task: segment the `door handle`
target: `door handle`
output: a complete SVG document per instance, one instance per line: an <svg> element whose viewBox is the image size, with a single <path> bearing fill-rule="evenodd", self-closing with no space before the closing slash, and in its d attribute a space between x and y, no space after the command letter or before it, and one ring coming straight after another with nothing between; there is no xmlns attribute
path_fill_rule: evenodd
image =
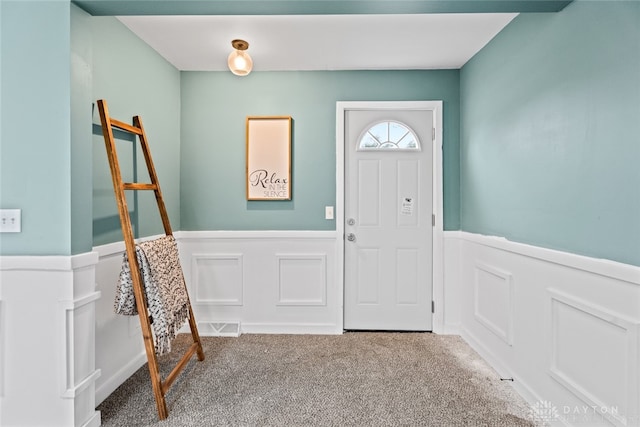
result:
<svg viewBox="0 0 640 427"><path fill-rule="evenodd" d="M347 240L351 242L354 242L356 239L356 237L354 233L351 233L347 234Z"/></svg>

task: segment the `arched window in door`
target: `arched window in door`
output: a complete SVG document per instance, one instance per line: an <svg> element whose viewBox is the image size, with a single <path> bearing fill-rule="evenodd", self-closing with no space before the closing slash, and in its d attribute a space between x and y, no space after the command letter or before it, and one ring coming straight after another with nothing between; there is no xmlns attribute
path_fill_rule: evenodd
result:
<svg viewBox="0 0 640 427"><path fill-rule="evenodd" d="M415 133L407 126L399 122L391 120L385 120L374 124L363 133L359 139L357 148L359 151L374 150L403 150L420 151L420 143Z"/></svg>

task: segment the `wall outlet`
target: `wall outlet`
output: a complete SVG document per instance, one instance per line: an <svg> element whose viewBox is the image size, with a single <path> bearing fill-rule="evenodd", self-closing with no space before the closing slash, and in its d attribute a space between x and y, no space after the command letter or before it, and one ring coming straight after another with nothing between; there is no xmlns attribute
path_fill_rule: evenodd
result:
<svg viewBox="0 0 640 427"><path fill-rule="evenodd" d="M0 209L0 232L11 232L16 233L21 232L21 209Z"/></svg>
<svg viewBox="0 0 640 427"><path fill-rule="evenodd" d="M325 219L330 220L334 219L334 207L332 206L325 206Z"/></svg>

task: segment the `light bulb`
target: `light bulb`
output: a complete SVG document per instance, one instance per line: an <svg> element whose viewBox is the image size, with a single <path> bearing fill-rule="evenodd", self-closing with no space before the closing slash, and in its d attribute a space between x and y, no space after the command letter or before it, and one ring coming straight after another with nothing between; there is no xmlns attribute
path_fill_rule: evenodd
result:
<svg viewBox="0 0 640 427"><path fill-rule="evenodd" d="M228 66L231 72L236 75L241 76L246 76L251 72L253 63L251 58L246 51L248 47L248 43L244 42L243 41L244 45L239 45L245 49L237 49L236 46L238 45L233 45L235 49L230 54L228 58Z"/></svg>

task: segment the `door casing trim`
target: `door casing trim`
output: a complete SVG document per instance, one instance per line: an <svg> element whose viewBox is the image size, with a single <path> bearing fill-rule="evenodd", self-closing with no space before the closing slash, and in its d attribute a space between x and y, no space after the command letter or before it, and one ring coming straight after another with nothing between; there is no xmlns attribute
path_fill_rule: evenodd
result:
<svg viewBox="0 0 640 427"><path fill-rule="evenodd" d="M444 253L443 206L443 169L442 165L443 131L443 100L434 100L432 101L337 101L336 106L336 206L335 213L337 242L336 253L336 282L338 289L340 313L338 323L341 330L344 326L344 208L345 186L345 137L345 112L349 110L379 110L384 109L417 110L431 111L433 115L433 123L435 130L435 139L433 145L433 195L432 208L435 215L435 224L433 228L432 242L433 246L432 273L433 298L435 311L432 315L432 325L434 333L443 333L444 325Z"/></svg>

